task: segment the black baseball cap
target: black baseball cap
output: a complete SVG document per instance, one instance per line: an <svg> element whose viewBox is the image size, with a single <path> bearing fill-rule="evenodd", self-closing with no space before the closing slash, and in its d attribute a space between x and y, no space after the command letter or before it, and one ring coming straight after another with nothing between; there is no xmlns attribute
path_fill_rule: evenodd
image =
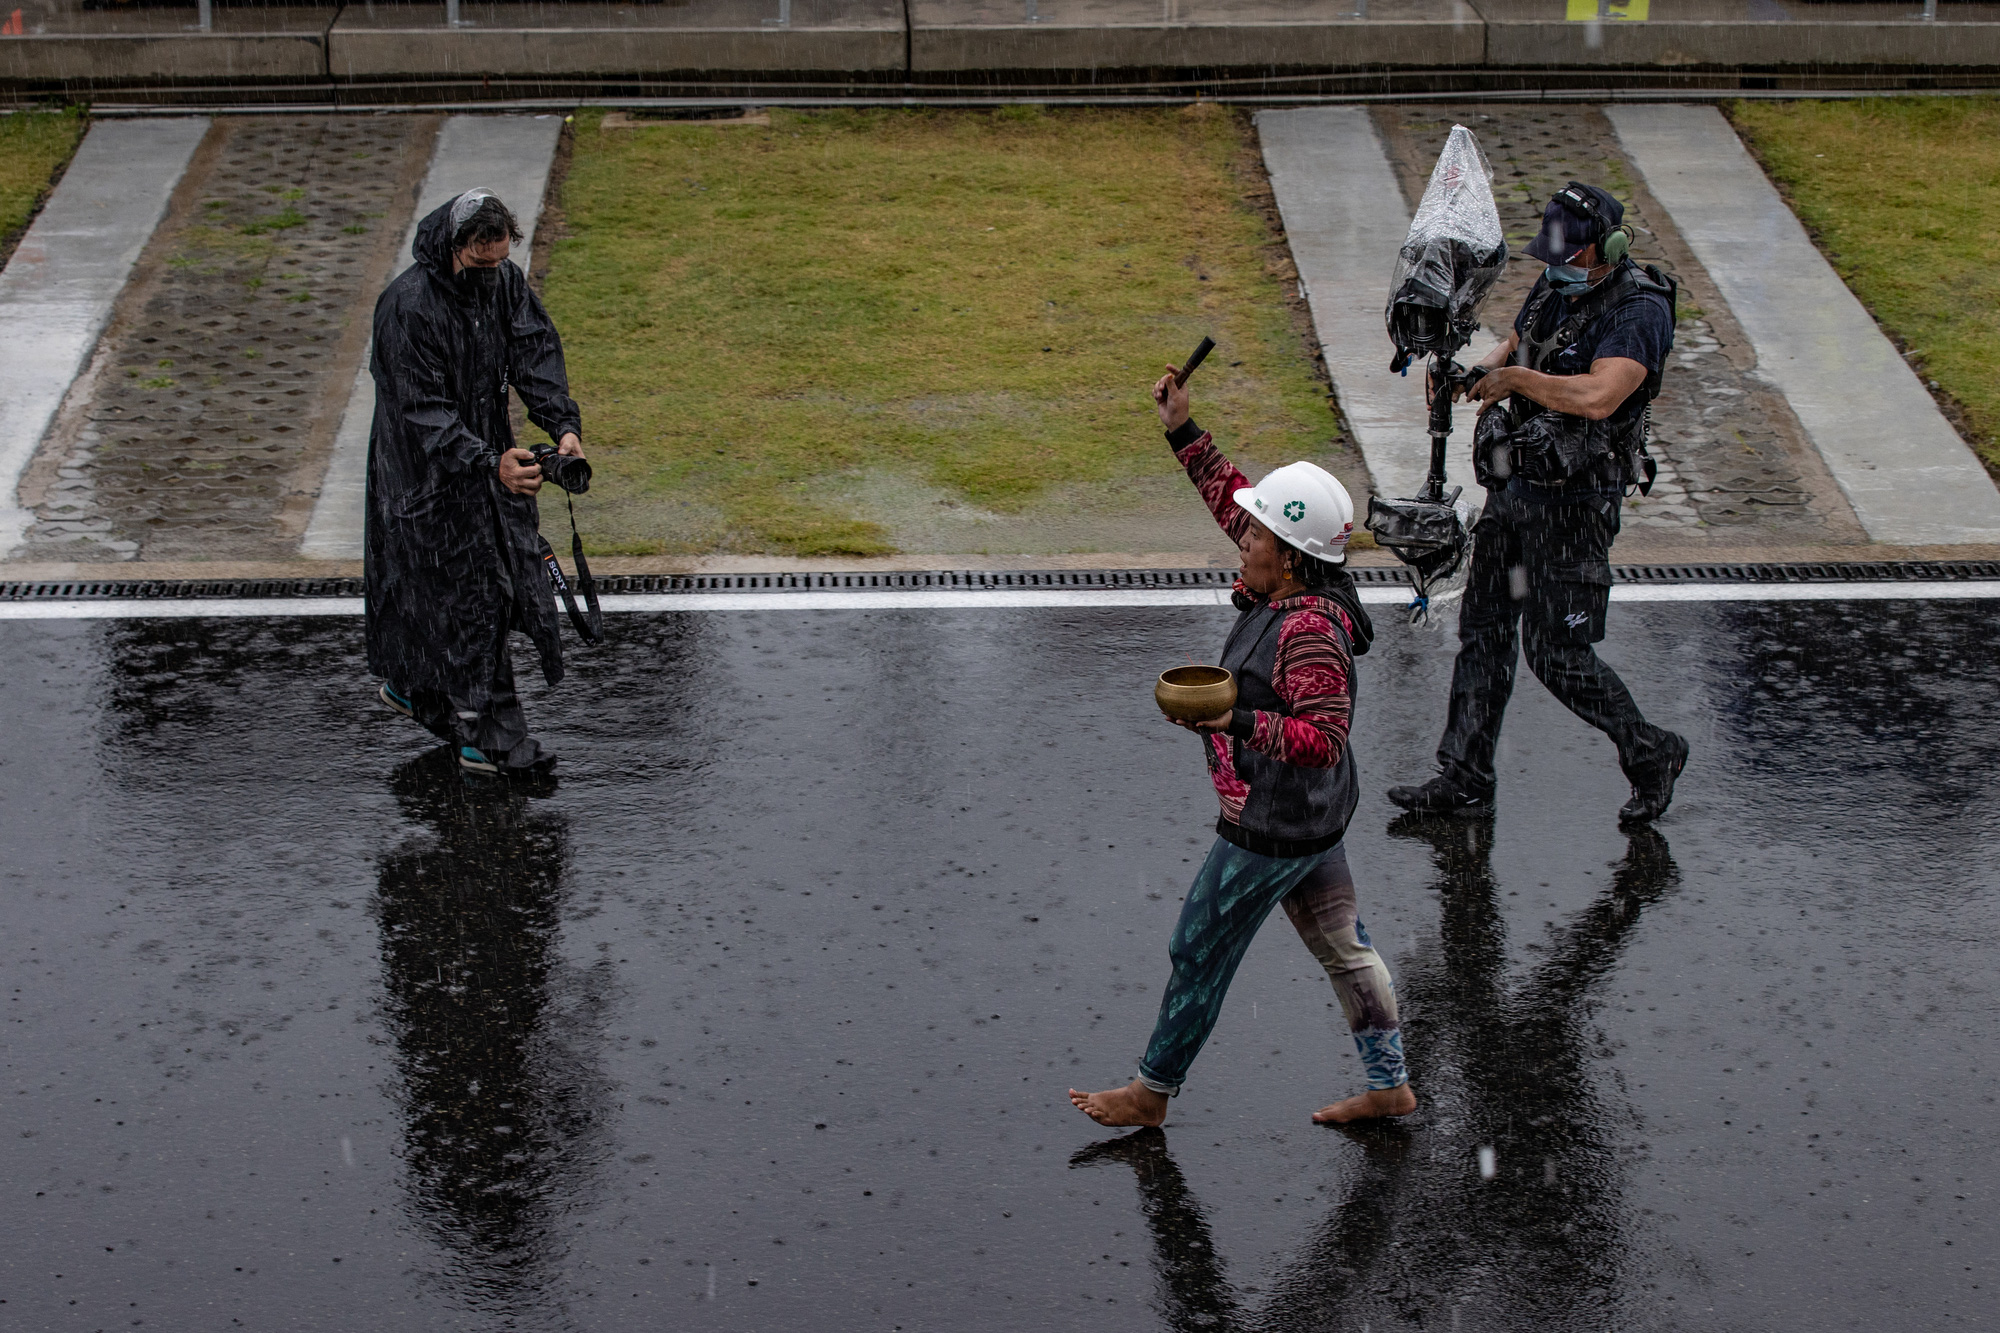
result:
<svg viewBox="0 0 2000 1333"><path fill-rule="evenodd" d="M1624 207L1616 198L1601 188L1572 181L1551 199L1545 209L1542 228L1525 249L1525 254L1549 264L1563 264L1583 248L1602 241L1612 228L1622 221Z"/></svg>

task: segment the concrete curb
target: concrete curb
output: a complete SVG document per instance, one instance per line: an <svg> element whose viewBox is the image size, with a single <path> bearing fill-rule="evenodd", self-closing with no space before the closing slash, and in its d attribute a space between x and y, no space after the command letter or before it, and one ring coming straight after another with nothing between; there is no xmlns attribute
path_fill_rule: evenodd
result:
<svg viewBox="0 0 2000 1333"><path fill-rule="evenodd" d="M87 363L140 254L164 214L174 190L209 126L209 119L192 117L94 124L47 203L0 274L0 468L0 554L20 544L34 518L18 501L17 487L67 393Z"/></svg>
<svg viewBox="0 0 2000 1333"><path fill-rule="evenodd" d="M534 234L563 121L559 115L536 116L457 116L446 121L439 132L429 169L390 279L409 268L417 224L432 210L466 190L480 185L494 190L517 214L525 238L514 251L517 263L532 253ZM368 450L376 393L369 368L372 340L356 376L300 550L305 558L356 561L362 553Z"/></svg>
<svg viewBox="0 0 2000 1333"><path fill-rule="evenodd" d="M1782 391L1868 533L1877 542L1908 544L2000 541L2000 491L1855 296L1840 280L1719 112L1710 107L1614 106L1605 108L1628 155L1720 291L1758 354L1758 374Z"/></svg>
<svg viewBox="0 0 2000 1333"><path fill-rule="evenodd" d="M1146 569L1234 569L1234 561L1215 559L1205 552L1106 552L1047 556L926 553L851 559L749 555L594 557L593 572L603 577L916 572L939 570L1069 572ZM2000 544L1908 546L1862 545L1780 546L1754 545L1696 550L1643 540L1628 533L1613 548L1613 562L1622 565L1679 566L1819 564L1835 565L2000 560ZM362 562L302 559L283 561L157 561L97 562L0 561L0 581L82 581L353 578L362 575ZM1387 551L1357 551L1349 562L1356 570L1398 567Z"/></svg>

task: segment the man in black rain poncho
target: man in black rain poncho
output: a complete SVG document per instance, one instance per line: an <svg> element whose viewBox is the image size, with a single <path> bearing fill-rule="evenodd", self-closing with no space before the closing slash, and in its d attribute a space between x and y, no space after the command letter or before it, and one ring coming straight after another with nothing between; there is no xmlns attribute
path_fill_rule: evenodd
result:
<svg viewBox="0 0 2000 1333"><path fill-rule="evenodd" d="M377 390L368 466L365 555L366 632L370 671L384 679L381 700L458 748L461 767L478 773L544 774L555 762L530 735L515 687L508 635L519 628L537 645L544 678L553 686L563 675L558 623L534 497L543 480L530 452L514 447L506 395L511 383L533 422L558 441L561 453L581 456L579 407L570 397L559 336L521 269L507 259L511 243L523 238L513 215L489 191L473 189L432 212L420 223L412 251L417 262L392 282L376 304L371 370Z"/></svg>

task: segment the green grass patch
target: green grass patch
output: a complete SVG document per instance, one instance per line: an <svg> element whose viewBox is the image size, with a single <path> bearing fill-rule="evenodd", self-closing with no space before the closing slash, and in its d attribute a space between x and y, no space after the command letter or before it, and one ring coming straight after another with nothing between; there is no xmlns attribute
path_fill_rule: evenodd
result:
<svg viewBox="0 0 2000 1333"><path fill-rule="evenodd" d="M67 163L81 139L86 123L80 108L0 116L0 264L7 259L47 193L60 169Z"/></svg>
<svg viewBox="0 0 2000 1333"><path fill-rule="evenodd" d="M1921 375L1941 387L1961 408L1963 427L1990 468L2000 469L2000 270L1994 263L1995 218L2000 216L2000 98L1897 97L1833 102L1739 102L1728 109L1737 128L1815 236L1835 268L1873 315L1903 346Z"/></svg>
<svg viewBox="0 0 2000 1333"><path fill-rule="evenodd" d="M803 555L880 553L893 548L889 528L852 499L856 485L907 486L916 504L961 504L1011 520L1171 467L1144 388L1207 332L1220 344L1198 379L1197 412L1261 455L1323 457L1337 428L1285 306L1266 221L1246 200L1244 161L1255 149L1247 118L1229 112L1008 109L1002 112L852 111L771 114L769 128L717 128L682 122L600 131L597 115L579 114L543 296L561 329L594 467L592 549L644 553L722 550Z"/></svg>
<svg viewBox="0 0 2000 1333"><path fill-rule="evenodd" d="M243 226L240 230L245 236L259 236L270 232L294 228L303 225L309 218L295 207L289 205L278 213L261 218Z"/></svg>

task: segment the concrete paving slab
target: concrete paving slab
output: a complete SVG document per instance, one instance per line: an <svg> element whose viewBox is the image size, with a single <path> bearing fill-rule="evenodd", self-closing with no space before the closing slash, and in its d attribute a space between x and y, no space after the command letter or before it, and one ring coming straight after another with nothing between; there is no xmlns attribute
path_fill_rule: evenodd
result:
<svg viewBox="0 0 2000 1333"><path fill-rule="evenodd" d="M686 0L672 5L554 4L467 4L460 7L460 27L445 28L440 5L377 4L346 7L328 37L328 71L337 79L487 75L498 77L654 74L705 71L902 71L906 55L906 28L901 0Z"/></svg>
<svg viewBox="0 0 2000 1333"><path fill-rule="evenodd" d="M1485 23L1487 64L1494 66L1812 67L1943 68L1989 67L2000 62L2000 5L1959 3L1939 5L1936 18L1927 20L1919 3L1814 3L1806 0L1547 0L1475 0Z"/></svg>
<svg viewBox="0 0 2000 1333"><path fill-rule="evenodd" d="M914 0L910 8L910 56L912 72L1195 68L1353 68L1378 65L1475 66L1485 57L1484 27L1476 11L1463 0L1143 0Z"/></svg>
<svg viewBox="0 0 2000 1333"><path fill-rule="evenodd" d="M1909 544L2000 541L2000 491L1858 300L1843 284L1719 112L1709 107L1641 105L1606 108L1629 158L1723 295L1758 355L1758 373L1782 391L1872 540Z"/></svg>
<svg viewBox="0 0 2000 1333"><path fill-rule="evenodd" d="M1393 262L1413 217L1365 107L1330 107L1259 113L1257 120L1264 157L1341 410L1367 464L1377 493L1387 496L1413 495L1427 473L1429 444L1421 378L1390 373L1392 349L1382 319ZM1452 449L1447 476L1474 498L1481 494L1472 475L1469 448ZM1471 415L1465 413L1463 430L1470 431Z"/></svg>
<svg viewBox="0 0 2000 1333"><path fill-rule="evenodd" d="M276 558L297 552L368 334L368 313L395 255L442 118L407 116L228 116L211 127L140 259L88 366L56 418L16 492L37 518L18 557L92 553L122 560Z"/></svg>
<svg viewBox="0 0 2000 1333"><path fill-rule="evenodd" d="M559 115L532 116L457 116L446 121L439 132L430 167L391 276L408 268L417 223L432 210L468 188L489 187L517 214L525 238L513 251L514 260L525 268L563 121ZM337 432L333 453L300 549L310 559L352 560L361 557L368 443L376 394L365 353Z"/></svg>
<svg viewBox="0 0 2000 1333"><path fill-rule="evenodd" d="M18 503L17 485L69 389L86 364L141 253L210 123L206 117L102 122L91 128L58 186L0 274L0 456L0 555L18 545L34 517Z"/></svg>

